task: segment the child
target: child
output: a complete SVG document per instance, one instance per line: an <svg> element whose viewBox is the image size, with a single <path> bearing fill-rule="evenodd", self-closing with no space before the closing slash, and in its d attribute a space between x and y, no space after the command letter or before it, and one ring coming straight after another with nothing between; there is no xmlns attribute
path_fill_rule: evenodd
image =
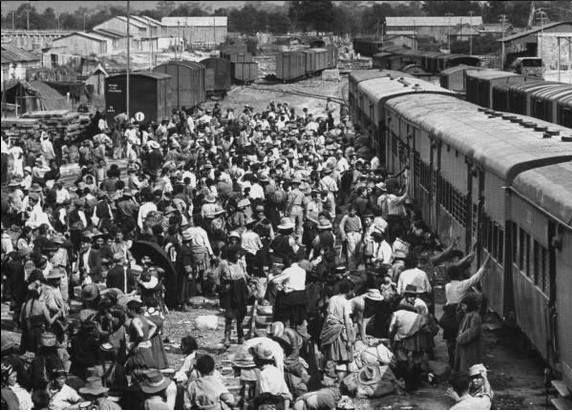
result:
<svg viewBox="0 0 572 412"><path fill-rule="evenodd" d="M195 367L196 357L196 353L198 346L196 340L192 336L188 336L183 337L181 341L181 350L186 356L184 360L183 364L179 370L174 376L175 381L179 384L183 384L188 380L192 379L191 374L193 374ZM196 372L194 375L196 376Z"/></svg>

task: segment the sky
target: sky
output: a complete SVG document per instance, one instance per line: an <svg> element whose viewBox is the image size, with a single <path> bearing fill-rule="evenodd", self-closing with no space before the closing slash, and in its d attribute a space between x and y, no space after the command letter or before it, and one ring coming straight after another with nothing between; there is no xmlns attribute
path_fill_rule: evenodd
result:
<svg viewBox="0 0 572 412"><path fill-rule="evenodd" d="M80 7L94 8L99 5L108 4L126 5L126 1L93 0L85 1L54 1L32 0L29 2L41 13L46 7L52 7L58 13L69 11L73 11ZM229 7L233 6L238 8L248 1L200 1L204 5L208 5L214 8ZM131 0L130 5L134 10L154 9L158 1L141 1ZM2 0L2 14L16 9L22 4L27 2L24 0ZM268 1L268 3L280 4L284 3L284 1ZM179 1L174 2L179 4ZM187 3L183 1L182 3Z"/></svg>

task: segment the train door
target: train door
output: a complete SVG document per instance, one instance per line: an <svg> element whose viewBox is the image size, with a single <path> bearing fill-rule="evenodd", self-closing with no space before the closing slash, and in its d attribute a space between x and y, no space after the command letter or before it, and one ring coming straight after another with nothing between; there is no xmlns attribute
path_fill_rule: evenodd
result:
<svg viewBox="0 0 572 412"><path fill-rule="evenodd" d="M430 153L429 175L430 181L430 197L433 206L430 220L435 229L435 233L440 233L439 220L439 197L440 190L438 186L438 181L437 177L440 176L441 162L442 143L437 140L435 136L431 136Z"/></svg>

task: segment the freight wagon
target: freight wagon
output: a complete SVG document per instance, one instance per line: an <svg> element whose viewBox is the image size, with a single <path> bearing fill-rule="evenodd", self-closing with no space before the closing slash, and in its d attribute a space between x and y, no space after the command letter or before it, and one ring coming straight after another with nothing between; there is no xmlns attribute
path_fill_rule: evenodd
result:
<svg viewBox="0 0 572 412"><path fill-rule="evenodd" d="M254 62L238 62L236 63L232 63L232 72L233 80L238 83L248 84L253 82L257 80L258 76L258 63Z"/></svg>
<svg viewBox="0 0 572 412"><path fill-rule="evenodd" d="M311 77L321 73L323 70L336 68L338 61L338 49L332 45L326 48L312 48L301 51L289 52L282 52L277 55L276 66L276 77L284 82L289 81L295 81L307 77Z"/></svg>
<svg viewBox="0 0 572 412"><path fill-rule="evenodd" d="M214 95L225 95L231 87L231 62L226 59L213 57L204 59L199 63L205 66L205 88L207 96Z"/></svg>
<svg viewBox="0 0 572 412"><path fill-rule="evenodd" d="M205 80L205 67L201 64L190 61L182 60L180 61L171 61L155 67L153 71L169 74L171 78L169 82L169 88L168 95L171 108L191 108L205 101L206 97Z"/></svg>
<svg viewBox="0 0 572 412"><path fill-rule="evenodd" d="M408 72L419 72L423 71L431 75L439 74L444 70L460 65L473 66L478 67L481 63L481 59L476 56L472 56L461 54L447 54L439 52L432 52L406 49L394 46L390 46L385 48L380 52L373 55L372 63L374 68L397 70Z"/></svg>
<svg viewBox="0 0 572 412"><path fill-rule="evenodd" d="M379 71L376 79L371 72L350 73L349 94L350 112L362 114L353 121L362 128L370 131L379 156L388 172L395 173L409 166L410 193L417 201L423 218L445 243L458 237L461 249L468 253L474 243L478 245L476 266L489 256L491 263L481 283L481 288L491 309L504 319L514 319L529 341L552 368L562 375L564 383L572 390L572 353L570 320L572 313L570 294L572 290L572 210L572 129L567 128L524 115L509 114L482 108L452 96L450 91L417 79L412 81Z"/></svg>
<svg viewBox="0 0 572 412"><path fill-rule="evenodd" d="M251 53L243 52L228 52L222 53L221 51L221 58L227 59L228 60L232 63L236 63L251 62L253 61L253 56Z"/></svg>
<svg viewBox="0 0 572 412"><path fill-rule="evenodd" d="M140 71L130 73L130 113L127 113L131 119L135 114L141 112L145 117L145 121L154 121L159 122L170 117L172 107L169 100L169 93L171 78L168 74L157 72ZM108 76L105 81L106 116L108 121L112 121L114 117L122 113L126 113L127 74L125 73Z"/></svg>

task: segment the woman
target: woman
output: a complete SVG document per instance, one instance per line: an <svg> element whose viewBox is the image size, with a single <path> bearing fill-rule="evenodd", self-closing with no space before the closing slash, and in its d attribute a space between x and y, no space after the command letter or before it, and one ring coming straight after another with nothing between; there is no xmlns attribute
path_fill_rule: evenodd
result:
<svg viewBox="0 0 572 412"><path fill-rule="evenodd" d="M320 336L320 343L325 355L326 359L335 361L338 365L337 369L340 379L344 378L347 372L347 364L353 359L352 348L355 339L352 320L351 319L351 305L349 299L351 292L351 283L346 280L342 280L339 285L339 293L331 297L328 304L326 318Z"/></svg>
<svg viewBox="0 0 572 412"><path fill-rule="evenodd" d="M41 287L40 282L32 281L28 288L27 298L22 308L20 316L20 323L22 326L21 353L28 351L36 353L40 347L42 333L47 329L49 329L56 319L63 317L63 313L59 310L52 315L41 297ZM33 280L33 274L30 278Z"/></svg>
<svg viewBox="0 0 572 412"><path fill-rule="evenodd" d="M18 375L14 368L9 364L2 362L1 367L1 410L28 410L32 409L34 405L30 393L23 388L18 383Z"/></svg>
<svg viewBox="0 0 572 412"><path fill-rule="evenodd" d="M154 297L146 299L145 305L147 306L145 317L156 325L157 329L155 333L151 338L151 349L158 369L165 369L169 366L163 342L163 326L165 317L161 311L159 301Z"/></svg>
<svg viewBox="0 0 572 412"><path fill-rule="evenodd" d="M230 345L231 328L233 320L236 320L238 341L239 345L243 343L243 334L242 323L246 314L249 295L247 284L247 273L244 264L239 259L242 252L238 247L236 249L229 251L228 259L227 263L220 263L223 265L220 282L220 293L219 297L221 306L225 311L225 338L224 342L225 346Z"/></svg>
<svg viewBox="0 0 572 412"><path fill-rule="evenodd" d="M480 304L480 297L475 293L470 292L464 297L460 304L464 316L460 323L456 341L454 370L460 372L465 372L473 365L481 363L481 328L482 320L479 312Z"/></svg>
<svg viewBox="0 0 572 412"><path fill-rule="evenodd" d="M127 347L128 351L128 355L126 363L126 373L129 373L136 369L144 369L156 367L156 361L153 356L152 346L150 339L155 333L157 329L156 325L150 320L144 317L143 306L141 302L134 300L127 302L127 314L130 319L128 323L127 333L128 339Z"/></svg>

